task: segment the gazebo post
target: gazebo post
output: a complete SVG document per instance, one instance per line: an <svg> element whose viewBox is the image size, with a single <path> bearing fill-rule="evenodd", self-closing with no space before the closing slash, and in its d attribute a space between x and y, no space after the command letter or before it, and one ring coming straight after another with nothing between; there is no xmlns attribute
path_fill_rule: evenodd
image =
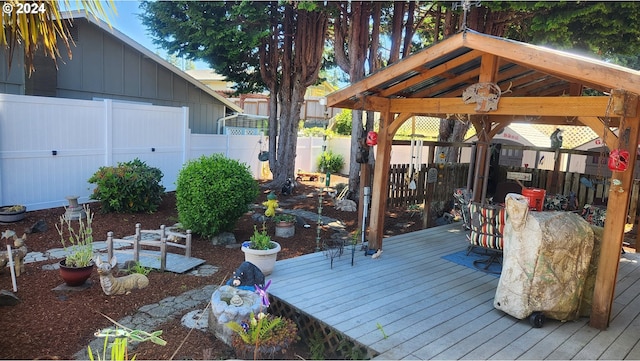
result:
<svg viewBox="0 0 640 361"><path fill-rule="evenodd" d="M373 183L375 186L371 193L371 211L369 229L368 245L369 249L382 249L382 242L384 231L384 220L389 190L389 172L391 157L392 140L395 133L401 124L411 116L411 114L400 114L394 120L394 113L388 112L382 112L381 115L378 136L378 141L373 178Z"/></svg>
<svg viewBox="0 0 640 361"><path fill-rule="evenodd" d="M475 159L474 163L475 165L473 183L473 202L484 202L484 198L486 194L485 190L486 178L488 171L487 166L488 152L490 145L491 138L489 136L491 129L491 122L482 120L483 121L473 122L478 136L478 140L476 143Z"/></svg>
<svg viewBox="0 0 640 361"><path fill-rule="evenodd" d="M590 326L604 331L609 325L612 306L615 294L615 288L624 234L624 229L626 222L631 190L633 183L640 128L640 118L636 115L640 114L640 108L637 103L633 104L634 117L625 119L624 123L629 129L629 137L626 143L629 151L628 168L625 172L612 172L607 209L600 255L595 283L590 321ZM621 129L618 138L607 141L609 149L620 147L620 139L625 129Z"/></svg>

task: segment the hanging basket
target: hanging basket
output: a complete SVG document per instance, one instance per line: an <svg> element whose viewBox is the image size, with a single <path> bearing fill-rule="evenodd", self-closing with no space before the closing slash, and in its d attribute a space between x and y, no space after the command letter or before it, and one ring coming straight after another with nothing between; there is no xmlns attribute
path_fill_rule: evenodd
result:
<svg viewBox="0 0 640 361"><path fill-rule="evenodd" d="M269 160L269 152L267 151L261 151L258 155L258 159L263 162Z"/></svg>

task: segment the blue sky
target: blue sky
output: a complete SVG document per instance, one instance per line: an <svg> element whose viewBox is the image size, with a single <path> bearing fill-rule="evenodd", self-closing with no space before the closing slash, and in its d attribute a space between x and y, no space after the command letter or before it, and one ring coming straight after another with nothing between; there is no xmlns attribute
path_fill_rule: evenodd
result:
<svg viewBox="0 0 640 361"><path fill-rule="evenodd" d="M139 1L127 0L114 0L117 12L117 16L111 16L110 20L113 27L131 38L153 52L158 53L161 57L166 58L166 53L164 50L153 44L152 39L147 30L142 24L142 23L138 16L141 12L139 8ZM196 69L207 69L209 68L206 63L200 62L196 62Z"/></svg>

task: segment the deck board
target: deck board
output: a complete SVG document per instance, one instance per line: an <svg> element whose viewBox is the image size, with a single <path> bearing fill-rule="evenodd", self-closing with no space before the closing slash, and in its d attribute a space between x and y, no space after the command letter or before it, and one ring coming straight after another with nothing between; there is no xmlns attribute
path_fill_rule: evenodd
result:
<svg viewBox="0 0 640 361"><path fill-rule="evenodd" d="M366 257L357 244L353 266L351 262L351 246L345 246L343 255L334 258L332 269L326 252L320 252L277 262L273 273L268 277L273 282L269 290L271 294L308 315L321 321L378 353L377 359L640 359L640 283L639 254L631 253L622 254L610 327L605 332L589 327L587 318L565 322L548 319L541 329L532 328L526 320L519 320L493 307L493 300L499 277L444 260L442 256L466 249L468 242L459 225L454 224L391 237L384 240L384 252L378 260Z"/></svg>

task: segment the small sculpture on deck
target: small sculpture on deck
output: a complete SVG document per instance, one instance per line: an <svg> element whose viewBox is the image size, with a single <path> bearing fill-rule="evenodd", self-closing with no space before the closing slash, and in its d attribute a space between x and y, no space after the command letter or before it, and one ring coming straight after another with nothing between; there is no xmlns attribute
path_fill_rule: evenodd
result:
<svg viewBox="0 0 640 361"><path fill-rule="evenodd" d="M108 263L103 262L98 255L94 258L100 278L100 282L103 290L106 295L113 295L128 294L135 289L141 289L147 287L149 283L148 279L145 275L138 273L131 274L126 276L115 278L112 273L113 268L117 265L117 260L115 256L110 259L112 260Z"/></svg>

